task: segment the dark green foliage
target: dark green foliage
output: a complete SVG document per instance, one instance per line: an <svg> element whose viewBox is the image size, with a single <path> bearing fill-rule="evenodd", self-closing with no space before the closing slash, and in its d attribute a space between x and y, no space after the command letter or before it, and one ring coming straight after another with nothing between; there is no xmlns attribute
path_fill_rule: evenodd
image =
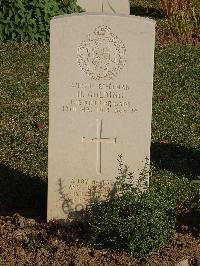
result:
<svg viewBox="0 0 200 266"><path fill-rule="evenodd" d="M21 42L34 42L32 43L41 42L45 42L49 40L49 30L50 18L54 16L59 15L66 13L80 12L82 10L76 5L75 0L70 0L66 2L59 0L0 0L0 42L10 41Z"/></svg>
<svg viewBox="0 0 200 266"><path fill-rule="evenodd" d="M122 159L120 155L119 162L119 171L120 175L117 179L117 185L121 187L122 194L121 197L115 197L105 202L101 203L96 202L87 210L87 214L91 237L92 244L100 247L123 248L129 251L131 255L146 258L150 257L152 253L159 250L173 238L176 226L176 222L177 208L183 201L186 202L190 200L192 196L191 183L183 179L177 179L161 176L158 178L151 178L149 188L145 185L146 171L142 173L138 184L133 184L134 177L133 173L129 172L127 167L122 165Z"/></svg>

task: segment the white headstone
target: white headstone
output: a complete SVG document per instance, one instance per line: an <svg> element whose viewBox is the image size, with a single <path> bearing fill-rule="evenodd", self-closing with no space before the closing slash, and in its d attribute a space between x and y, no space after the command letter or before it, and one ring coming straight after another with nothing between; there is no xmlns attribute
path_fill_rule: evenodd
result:
<svg viewBox="0 0 200 266"><path fill-rule="evenodd" d="M124 160L135 173L136 180L145 164L145 157L150 158L151 122L153 75L154 46L155 38L155 24L153 20L131 16L123 16L81 13L83 14L66 15L54 18L51 22L50 57L50 119L49 123L48 206L48 219L65 219L69 217L74 218L81 214L83 207L93 198L103 199L110 193L118 173L118 164L117 159L119 154L123 154Z"/></svg>
<svg viewBox="0 0 200 266"><path fill-rule="evenodd" d="M77 4L83 8L86 12L100 12L107 13L120 14L124 14L129 15L130 13L130 5L129 0L77 0Z"/></svg>

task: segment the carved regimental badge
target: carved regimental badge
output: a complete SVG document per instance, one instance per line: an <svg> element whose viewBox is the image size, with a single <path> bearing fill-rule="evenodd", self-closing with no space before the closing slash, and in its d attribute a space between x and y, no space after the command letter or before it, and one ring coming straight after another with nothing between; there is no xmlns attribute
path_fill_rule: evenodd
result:
<svg viewBox="0 0 200 266"><path fill-rule="evenodd" d="M93 33L89 34L86 39L82 42L78 48L77 53L77 60L80 67L90 78L97 80L106 79L110 80L120 72L124 66L126 61L126 50L125 46L121 40L117 36L112 33L111 29L107 26L101 25L96 28Z"/></svg>

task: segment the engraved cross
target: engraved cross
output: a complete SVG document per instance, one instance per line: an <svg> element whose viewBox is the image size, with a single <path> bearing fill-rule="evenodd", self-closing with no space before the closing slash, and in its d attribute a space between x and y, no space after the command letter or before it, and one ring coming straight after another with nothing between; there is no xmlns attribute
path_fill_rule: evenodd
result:
<svg viewBox="0 0 200 266"><path fill-rule="evenodd" d="M97 119L97 135L96 137L87 139L88 138L82 137L82 142L87 143L96 143L97 147L96 167L96 170L97 174L101 174L101 158L102 156L101 151L101 147L102 143L115 144L116 144L116 138L102 138L102 120Z"/></svg>

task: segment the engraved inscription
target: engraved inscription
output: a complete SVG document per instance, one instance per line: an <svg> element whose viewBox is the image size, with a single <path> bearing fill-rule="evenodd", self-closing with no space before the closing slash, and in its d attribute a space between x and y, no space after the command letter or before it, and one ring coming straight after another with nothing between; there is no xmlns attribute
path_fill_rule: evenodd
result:
<svg viewBox="0 0 200 266"><path fill-rule="evenodd" d="M108 197L110 192L114 189L116 193L118 192L119 193L121 189L119 185L117 185L115 181L109 180L98 180L87 178L81 178L77 177L72 179L69 187L68 194L73 203L81 203L86 204L86 203L98 198L104 200ZM117 192L116 191L117 188Z"/></svg>
<svg viewBox="0 0 200 266"><path fill-rule="evenodd" d="M77 177L73 177L67 188L64 183L64 178L58 180L59 190L59 197L62 204L62 209L64 213L71 216L71 218L81 214L80 212L84 210L86 205L91 203L97 200L105 200L117 196L121 194L122 190L121 186L115 181L109 179L97 180L91 178Z"/></svg>
<svg viewBox="0 0 200 266"><path fill-rule="evenodd" d="M126 50L125 46L121 40L115 35L114 35L109 27L104 25L101 25L96 28L93 33L89 34L86 39L82 42L78 48L77 53L77 61L81 69L91 78L95 80L99 80L104 79L110 80L120 72L124 66L126 61Z"/></svg>
<svg viewBox="0 0 200 266"><path fill-rule="evenodd" d="M97 120L97 136L93 138L88 139L84 137L82 137L82 142L91 143L96 143L97 145L97 151L96 166L96 170L97 174L101 174L101 155L102 157L101 150L101 144L103 143L116 144L116 138L110 139L112 138L102 138L102 120L98 119Z"/></svg>
<svg viewBox="0 0 200 266"><path fill-rule="evenodd" d="M133 114L139 110L133 105L131 100L129 96L130 88L127 84L114 84L110 82L108 83L85 83L73 82L72 87L74 90L74 95L71 99L67 99L67 101L62 107L62 111L65 112L96 113L109 113L117 115L124 115Z"/></svg>

